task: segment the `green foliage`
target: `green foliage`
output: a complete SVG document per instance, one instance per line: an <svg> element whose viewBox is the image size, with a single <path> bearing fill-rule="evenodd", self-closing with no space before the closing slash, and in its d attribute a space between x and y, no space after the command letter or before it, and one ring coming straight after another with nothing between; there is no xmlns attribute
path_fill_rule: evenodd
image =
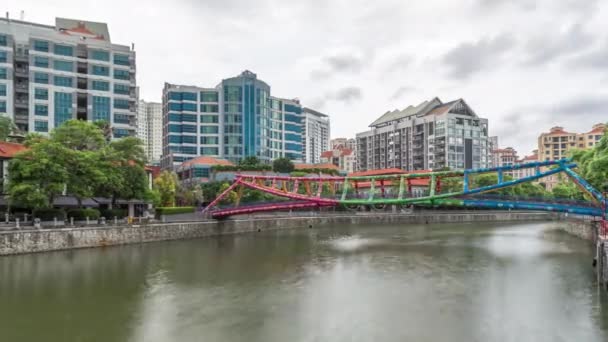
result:
<svg viewBox="0 0 608 342"><path fill-rule="evenodd" d="M290 159L286 158L278 158L273 161L272 168L274 172L283 173L290 173L295 170L293 169L295 168L293 163Z"/></svg>
<svg viewBox="0 0 608 342"><path fill-rule="evenodd" d="M114 218L116 216L119 220L128 216L128 210L126 209L101 209L100 212L101 217L104 217L109 220Z"/></svg>
<svg viewBox="0 0 608 342"><path fill-rule="evenodd" d="M249 156L244 158L239 162L239 166L245 166L243 167L252 166L257 166L261 164L260 159L255 156Z"/></svg>
<svg viewBox="0 0 608 342"><path fill-rule="evenodd" d="M535 183L522 183L517 185L495 190L487 193L491 194L495 194L511 196L534 197L539 197L548 196L549 194L543 187ZM476 188L494 185L498 183L498 175L495 173L490 173L486 174L481 174L470 177L470 188ZM502 181L509 181L514 179L510 176L505 174Z"/></svg>
<svg viewBox="0 0 608 342"><path fill-rule="evenodd" d="M242 165L240 164L236 166L230 165L215 165L211 167L211 171L213 172L232 171L236 172L243 171L272 171L272 166L263 164L251 165Z"/></svg>
<svg viewBox="0 0 608 342"><path fill-rule="evenodd" d="M593 148L585 150L572 150L571 155L572 159L577 163L578 167L577 172L596 189L600 191L608 191L608 132L605 132L602 138Z"/></svg>
<svg viewBox="0 0 608 342"><path fill-rule="evenodd" d="M226 203L235 203L238 196L238 195L235 190L232 190L222 199L221 203L225 204ZM232 185L227 182L223 182L220 186L218 191L218 195L219 195L225 191Z"/></svg>
<svg viewBox="0 0 608 342"><path fill-rule="evenodd" d="M32 214L34 218L38 218L42 221L51 221L55 219L53 218L57 218L57 220L64 220L66 217L66 213L63 209L53 208L41 208L33 211Z"/></svg>
<svg viewBox="0 0 608 342"><path fill-rule="evenodd" d="M12 121L9 117L5 116L0 116L0 140L3 141L7 141L14 129L14 125Z"/></svg>
<svg viewBox="0 0 608 342"><path fill-rule="evenodd" d="M100 211L96 209L90 208L81 208L79 209L71 209L67 211L67 216L68 218L73 217L75 221L79 221L86 220L87 216L90 220L95 220L99 219L100 215Z"/></svg>
<svg viewBox="0 0 608 342"><path fill-rule="evenodd" d="M321 174L328 175L337 176L339 175L339 171L335 169L319 168L314 168L308 169L299 169L293 172L299 172L305 176L309 174Z"/></svg>
<svg viewBox="0 0 608 342"><path fill-rule="evenodd" d="M174 207L179 186L177 176L174 172L168 171L163 171L159 176L154 182L154 188L158 191L160 198L160 204L165 207Z"/></svg>
<svg viewBox="0 0 608 342"><path fill-rule="evenodd" d="M308 173L307 172L299 171L294 171L290 173L290 176L293 177L304 177L308 175Z"/></svg>
<svg viewBox="0 0 608 342"><path fill-rule="evenodd" d="M195 208L191 206L186 206L188 207L160 207L156 208L156 215L169 215L185 213L191 213L195 211Z"/></svg>
<svg viewBox="0 0 608 342"><path fill-rule="evenodd" d="M556 198L566 199L570 199L583 200L585 195L577 187L574 183L570 182L561 182L553 187L552 191L552 195Z"/></svg>

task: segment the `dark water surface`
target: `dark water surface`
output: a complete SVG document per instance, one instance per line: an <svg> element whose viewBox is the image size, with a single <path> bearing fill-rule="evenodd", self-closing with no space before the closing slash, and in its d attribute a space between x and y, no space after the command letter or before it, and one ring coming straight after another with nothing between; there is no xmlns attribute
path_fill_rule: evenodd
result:
<svg viewBox="0 0 608 342"><path fill-rule="evenodd" d="M594 249L588 243L555 230L554 223L526 224L480 224L408 226L355 226L271 232L195 240L6 257L0 257L0 341L41 341L45 342L92 341L392 341L608 341L608 295L598 288L591 264Z"/></svg>

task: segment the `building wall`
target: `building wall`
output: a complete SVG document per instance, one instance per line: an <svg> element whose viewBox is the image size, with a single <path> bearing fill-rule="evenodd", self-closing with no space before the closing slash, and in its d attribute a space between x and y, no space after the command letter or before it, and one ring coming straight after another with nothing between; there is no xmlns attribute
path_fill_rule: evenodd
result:
<svg viewBox="0 0 608 342"><path fill-rule="evenodd" d="M328 116L306 108L303 108L303 124L302 141L303 147L302 158L305 163L320 163L322 152L329 150L330 136L330 122Z"/></svg>
<svg viewBox="0 0 608 342"><path fill-rule="evenodd" d="M137 113L137 135L143 142L145 152L149 162L152 164L159 164L162 153L162 106L160 103L148 102L141 100L138 102Z"/></svg>
<svg viewBox="0 0 608 342"><path fill-rule="evenodd" d="M56 26L45 25L1 18L0 23L0 54L7 56L6 61L0 63L0 83L6 87L6 95L0 95L0 112L12 118L17 126L24 132L38 132L44 134L69 119L81 119L93 121L106 120L112 127L114 137L135 135L137 95L135 89L135 53L131 47L111 43L106 24L56 18Z"/></svg>
<svg viewBox="0 0 608 342"><path fill-rule="evenodd" d="M273 159L285 157L295 161L302 161L302 108L299 101L274 97L270 93L270 86L258 79L256 75L249 71L245 71L238 76L223 80L216 88L204 88L193 86L175 85L166 83L163 90L162 121L163 128L162 133L163 149L161 163L162 168L172 168L187 160L200 156L207 156L225 159L235 163L248 156L255 156L265 163L270 163Z"/></svg>

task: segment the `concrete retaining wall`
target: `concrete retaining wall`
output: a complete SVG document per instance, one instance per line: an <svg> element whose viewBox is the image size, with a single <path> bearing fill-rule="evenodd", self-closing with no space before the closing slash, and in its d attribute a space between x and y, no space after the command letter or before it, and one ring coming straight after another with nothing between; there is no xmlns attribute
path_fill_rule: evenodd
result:
<svg viewBox="0 0 608 342"><path fill-rule="evenodd" d="M560 225L560 229L570 234L578 237L585 240L595 243L598 238L598 229L597 222L590 219L583 219L572 218L564 220L564 224Z"/></svg>
<svg viewBox="0 0 608 342"><path fill-rule="evenodd" d="M338 224L421 223L447 223L470 222L550 220L557 218L557 214L551 213L502 212L469 213L465 212L443 213L431 212L411 214L393 214L385 213L360 215L362 214L260 218L218 221L156 224L137 226L48 229L37 230L0 232L0 255L4 255L117 245L167 240L188 239L275 229L288 229Z"/></svg>

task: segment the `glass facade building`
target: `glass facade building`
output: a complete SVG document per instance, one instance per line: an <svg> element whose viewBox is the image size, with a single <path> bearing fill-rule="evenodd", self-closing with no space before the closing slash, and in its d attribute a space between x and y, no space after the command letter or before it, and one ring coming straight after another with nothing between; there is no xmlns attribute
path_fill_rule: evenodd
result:
<svg viewBox="0 0 608 342"><path fill-rule="evenodd" d="M135 135L137 94L135 90L135 53L132 47L111 43L107 25L103 23L57 18L54 26L40 24L5 18L0 18L0 90L0 114L12 118L19 129L24 132L48 132L69 119L93 120L105 120L111 125L115 137Z"/></svg>
<svg viewBox="0 0 608 342"><path fill-rule="evenodd" d="M175 167L183 162L199 156L206 156L225 159L235 163L248 156L255 156L265 163L269 163L275 158L286 157L295 161L302 161L302 107L297 99L282 99L271 96L270 86L257 78L256 74L246 70L238 76L222 80L215 88L204 88L192 86L175 85L166 83L163 92L163 152L160 165L165 169Z"/></svg>

